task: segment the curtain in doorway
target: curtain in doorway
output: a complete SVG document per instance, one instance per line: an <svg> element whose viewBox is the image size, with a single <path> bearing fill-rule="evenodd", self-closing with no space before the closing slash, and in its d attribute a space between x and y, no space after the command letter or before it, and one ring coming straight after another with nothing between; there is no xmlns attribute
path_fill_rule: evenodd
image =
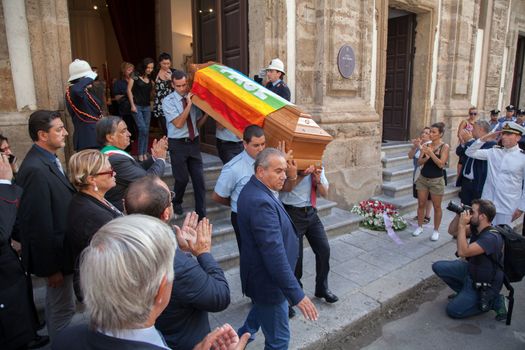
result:
<svg viewBox="0 0 525 350"><path fill-rule="evenodd" d="M108 7L110 16L119 46L123 60L131 63L136 64L146 57L150 57L154 59L156 55L155 44L156 39L155 34L155 2L146 0L107 0Z"/></svg>

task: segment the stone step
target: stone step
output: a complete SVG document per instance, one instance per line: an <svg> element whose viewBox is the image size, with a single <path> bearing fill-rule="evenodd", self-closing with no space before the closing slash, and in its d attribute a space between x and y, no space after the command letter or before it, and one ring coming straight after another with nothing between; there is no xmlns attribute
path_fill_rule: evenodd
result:
<svg viewBox="0 0 525 350"><path fill-rule="evenodd" d="M390 155L385 155L381 160L384 169L388 169L402 167L413 168L413 162L412 160L408 158L407 152L397 152L399 153L394 153Z"/></svg>
<svg viewBox="0 0 525 350"><path fill-rule="evenodd" d="M389 168L388 169L384 168L382 171L382 177L384 182L391 181L397 181L403 179L408 178L412 179L413 170L413 166L410 167L405 165L401 165L401 166Z"/></svg>
<svg viewBox="0 0 525 350"><path fill-rule="evenodd" d="M338 236L345 233L349 233L358 228L360 220L359 216L348 211L337 208L332 208L330 214L320 218L325 228L326 233L329 238ZM212 253L223 269L226 270L231 269L238 266L239 262L239 253L235 239L227 239L212 246ZM306 248L309 246L306 238L304 242Z"/></svg>
<svg viewBox="0 0 525 350"><path fill-rule="evenodd" d="M408 213L417 209L417 199L413 198L412 193L408 194L410 195L406 195L397 197L393 197L383 194L372 197L371 199L375 200L379 200L383 202L393 204L399 211L402 214ZM442 203L444 203L458 195L460 188L456 187L454 183L449 183L445 188L445 192Z"/></svg>
<svg viewBox="0 0 525 350"><path fill-rule="evenodd" d="M400 197L412 194L413 188L412 176L411 175L396 181L384 181L382 187L384 195L392 197ZM447 169L447 177L448 183L455 183L456 173L456 169Z"/></svg>
<svg viewBox="0 0 525 350"><path fill-rule="evenodd" d="M212 220L213 228L213 244L215 244L229 240L236 240L234 231L232 225L231 226L230 211L228 207L227 212L227 217L218 219L216 220ZM337 203L321 198L319 198L317 204L318 214L320 218L322 218L331 215L333 211L337 209L336 207ZM177 224L178 225L181 223L182 219L178 219Z"/></svg>
<svg viewBox="0 0 525 350"><path fill-rule="evenodd" d="M204 177L205 181L216 181L218 178L222 169L222 163L218 165L212 165L204 167ZM171 165L167 164L165 171L162 177L163 181L167 183L170 188L173 188L174 180L172 173ZM188 184L191 185L191 178Z"/></svg>
<svg viewBox="0 0 525 350"><path fill-rule="evenodd" d="M412 142L402 142L398 143L392 142L388 142L383 144L382 143L381 150L387 156L394 154L405 153L406 155L412 146Z"/></svg>

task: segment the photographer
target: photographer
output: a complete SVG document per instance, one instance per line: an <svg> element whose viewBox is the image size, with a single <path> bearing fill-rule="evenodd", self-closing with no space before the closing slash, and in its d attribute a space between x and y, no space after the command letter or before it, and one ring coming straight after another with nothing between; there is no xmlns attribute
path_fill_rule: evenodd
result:
<svg viewBox="0 0 525 350"><path fill-rule="evenodd" d="M491 222L495 215L496 209L491 201L480 199L473 201L471 210L464 210L457 217L457 256L464 259L435 262L432 266L434 273L456 292L451 298L446 310L448 315L453 318L465 318L492 310L496 311L496 320L504 320L506 316L506 310L504 298L500 293L503 282L503 271L497 266L495 260L503 264L503 241L501 237L492 226ZM466 237L467 233L471 233L470 243Z"/></svg>

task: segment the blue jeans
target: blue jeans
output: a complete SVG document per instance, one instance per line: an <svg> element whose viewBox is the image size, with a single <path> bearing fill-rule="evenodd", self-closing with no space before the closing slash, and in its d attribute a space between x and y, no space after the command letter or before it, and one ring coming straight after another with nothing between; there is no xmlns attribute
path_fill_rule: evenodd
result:
<svg viewBox="0 0 525 350"><path fill-rule="evenodd" d="M458 294L449 303L446 310L448 315L453 318L464 318L483 313L480 308L480 304L478 291L474 288L472 280L468 272L468 262L461 260L453 260L449 261L441 261L435 262L432 266L434 273L439 277L452 289ZM499 299L497 294L493 293L491 304ZM492 305L493 309L496 306Z"/></svg>
<svg viewBox="0 0 525 350"><path fill-rule="evenodd" d="M144 106L136 105L137 112L132 114L138 129L138 155L145 155L147 152L148 141L151 116L151 111L150 106Z"/></svg>
<svg viewBox="0 0 525 350"><path fill-rule="evenodd" d="M288 349L290 334L288 318L288 303L286 300L279 304L261 304L253 303L250 311L243 326L238 331L239 336L247 332L251 333L251 340L255 339L255 335L261 327L265 338L265 350Z"/></svg>

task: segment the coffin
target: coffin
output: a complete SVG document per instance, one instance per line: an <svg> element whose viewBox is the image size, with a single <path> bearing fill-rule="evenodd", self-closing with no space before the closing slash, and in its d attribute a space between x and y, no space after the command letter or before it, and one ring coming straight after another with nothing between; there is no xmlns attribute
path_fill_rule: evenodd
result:
<svg viewBox="0 0 525 350"><path fill-rule="evenodd" d="M327 145L333 139L310 116L304 113L295 105L287 101L234 69L219 64L212 63L203 65L195 65L195 70L192 80L193 103L235 134L241 138L244 130L247 126L254 124L261 126L264 130L268 147L277 147L279 141L286 141L286 150L293 149L293 156L299 169L305 169L310 165L321 166L322 156Z"/></svg>

